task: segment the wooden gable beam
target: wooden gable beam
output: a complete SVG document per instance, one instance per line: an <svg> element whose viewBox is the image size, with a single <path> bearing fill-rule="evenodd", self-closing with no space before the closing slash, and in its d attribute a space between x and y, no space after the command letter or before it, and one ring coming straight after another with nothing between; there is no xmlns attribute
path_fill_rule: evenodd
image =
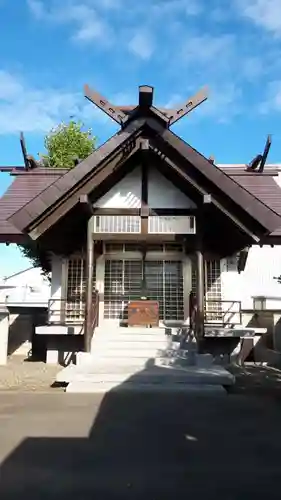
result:
<svg viewBox="0 0 281 500"><path fill-rule="evenodd" d="M129 114L136 109L137 105L122 105L118 106L118 110L119 109L126 114ZM157 107L156 109L166 116L170 116L174 111L175 110L171 108Z"/></svg>
<svg viewBox="0 0 281 500"><path fill-rule="evenodd" d="M84 86L84 94L86 98L104 112L117 123L122 126L127 119L126 115L119 107L112 104L104 97L99 93L90 89L90 88L86 83Z"/></svg>
<svg viewBox="0 0 281 500"><path fill-rule="evenodd" d="M212 203L221 212L225 215L238 227L254 241L258 243L261 239L257 236L247 227L235 216L216 199L212 195L210 199L209 193L203 188L192 178L185 172L173 161L165 154L162 153L160 148L152 142L150 144L151 150L165 162L172 167L175 172L183 179L196 189L198 193L202 196L202 203L205 196L205 202Z"/></svg>
<svg viewBox="0 0 281 500"><path fill-rule="evenodd" d="M140 137L136 137L131 147L129 147L125 155L123 149L115 153L114 157L107 161L100 168L96 169L88 179L76 187L74 191L71 191L68 195L58 206L54 206L50 211L50 212L37 221L30 225L28 233L32 240L36 240L56 223L73 208L76 204L80 204L81 208L85 207L85 210L89 210L88 199L84 197L97 188L110 176L119 169L132 158L135 153L140 149Z"/></svg>
<svg viewBox="0 0 281 500"><path fill-rule="evenodd" d="M208 97L208 91L207 87L204 87L196 94L185 102L178 108L172 111L172 113L169 117L169 125L173 125L175 123L180 119L189 113L205 101Z"/></svg>

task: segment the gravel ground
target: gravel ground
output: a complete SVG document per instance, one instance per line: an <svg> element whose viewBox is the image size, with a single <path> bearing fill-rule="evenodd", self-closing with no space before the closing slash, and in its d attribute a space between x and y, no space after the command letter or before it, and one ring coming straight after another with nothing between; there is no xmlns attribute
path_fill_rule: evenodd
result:
<svg viewBox="0 0 281 500"><path fill-rule="evenodd" d="M63 390L57 388L55 389L51 387L55 380L56 375L61 368L60 366L54 365L48 365L42 362L32 361L28 360L24 357L20 356L14 356L9 359L7 365L3 366L0 366L0 391L25 391L29 392L38 391L46 391Z"/></svg>
<svg viewBox="0 0 281 500"><path fill-rule="evenodd" d="M281 370L267 366L253 365L247 365L243 367L233 366L228 369L236 376L236 383L230 390L230 394L245 394L251 396L263 397L281 401Z"/></svg>

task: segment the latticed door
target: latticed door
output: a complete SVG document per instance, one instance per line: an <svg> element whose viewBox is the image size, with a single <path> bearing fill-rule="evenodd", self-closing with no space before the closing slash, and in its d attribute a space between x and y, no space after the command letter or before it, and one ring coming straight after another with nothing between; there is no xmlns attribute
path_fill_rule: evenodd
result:
<svg viewBox="0 0 281 500"><path fill-rule="evenodd" d="M80 323L84 320L85 310L86 275L86 259L82 257L78 256L70 257L68 261L67 278L67 285L66 304L65 313L66 317L66 321L70 323ZM96 275L96 268L94 264L94 271L93 269L94 277L94 285L95 287Z"/></svg>
<svg viewBox="0 0 281 500"><path fill-rule="evenodd" d="M161 260L157 261L147 261L145 265L146 273L146 281L149 299L155 300L159 302L159 309L160 319L165 320L183 320L184 316L183 295L183 283L182 262L180 261Z"/></svg>
<svg viewBox="0 0 281 500"><path fill-rule="evenodd" d="M107 260L105 263L105 281L104 304L104 315L105 319L112 319L127 320L127 305L130 300L140 299L142 292L142 260ZM159 307L160 319L165 320L182 320L184 316L183 305L183 286L182 261L176 261L150 260L145 262L145 273L148 298L159 302Z"/></svg>
<svg viewBox="0 0 281 500"><path fill-rule="evenodd" d="M122 320L127 319L127 305L130 300L139 299L141 294L142 280L142 260L106 260L105 265L104 298L104 319L117 319Z"/></svg>

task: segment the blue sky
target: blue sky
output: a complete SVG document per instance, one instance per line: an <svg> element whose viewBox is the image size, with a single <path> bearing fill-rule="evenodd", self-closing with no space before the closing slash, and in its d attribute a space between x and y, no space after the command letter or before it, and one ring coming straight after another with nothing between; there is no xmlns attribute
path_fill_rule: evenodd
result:
<svg viewBox="0 0 281 500"><path fill-rule="evenodd" d="M144 0L137 2L133 0L0 0L0 25L2 42L0 46L0 164L5 165L22 164L18 137L21 129L25 132L29 152L35 155L43 150L44 134L59 122L73 116L91 126L100 143L117 130L113 123L83 98L83 84L87 83L116 104L134 104L137 100L137 92L139 84L149 84L155 86L155 104L170 106L183 101L207 83L210 90L209 100L174 127L174 131L206 155L214 155L218 163L246 163L261 150L268 132L273 135L273 144L268 161L275 163L281 162L281 0ZM0 277L24 268L27 264L16 248L1 245L0 250ZM0 174L0 195L5 191L11 180L7 174Z"/></svg>

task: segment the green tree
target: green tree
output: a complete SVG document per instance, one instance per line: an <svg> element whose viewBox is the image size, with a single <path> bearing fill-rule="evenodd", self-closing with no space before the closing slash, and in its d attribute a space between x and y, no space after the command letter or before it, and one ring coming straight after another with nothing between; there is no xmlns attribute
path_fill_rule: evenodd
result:
<svg viewBox="0 0 281 500"><path fill-rule="evenodd" d="M96 137L92 135L91 129L83 130L83 123L81 122L70 121L69 123L61 123L47 134L44 141L44 145L46 150L46 154L41 155L46 166L58 168L72 168L77 162L86 158L92 153L96 146Z"/></svg>
<svg viewBox="0 0 281 500"><path fill-rule="evenodd" d="M44 142L46 153L41 156L46 167L59 168L73 168L77 162L86 158L94 151L96 144L96 137L93 136L91 129L83 130L83 122L70 121L69 123L62 123L50 131L45 137ZM32 263L34 267L41 267L43 273L47 276L50 270L48 260L45 251L40 248L40 243L30 242L19 246L21 251Z"/></svg>

